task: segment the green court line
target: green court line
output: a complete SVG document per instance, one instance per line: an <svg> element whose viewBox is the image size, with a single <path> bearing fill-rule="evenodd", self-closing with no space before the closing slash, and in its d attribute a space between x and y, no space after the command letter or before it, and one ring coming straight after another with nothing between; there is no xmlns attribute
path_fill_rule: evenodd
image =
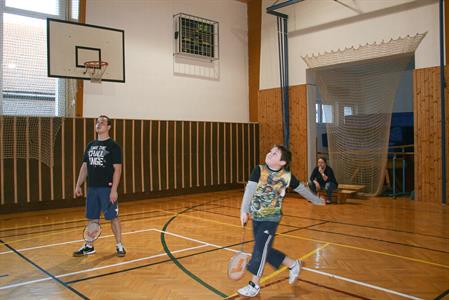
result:
<svg viewBox="0 0 449 300"><path fill-rule="evenodd" d="M205 204L200 204L186 209L178 213L174 216L169 219L164 225L161 234L161 241L163 248L167 255L176 265L180 269L187 275L200 284L219 296L224 298L229 296L222 292L205 282L200 278L191 272L181 264L175 256L173 256L166 243L165 236L165 231L167 231L168 226L177 216L197 207L207 204L208 203L203 203Z"/></svg>

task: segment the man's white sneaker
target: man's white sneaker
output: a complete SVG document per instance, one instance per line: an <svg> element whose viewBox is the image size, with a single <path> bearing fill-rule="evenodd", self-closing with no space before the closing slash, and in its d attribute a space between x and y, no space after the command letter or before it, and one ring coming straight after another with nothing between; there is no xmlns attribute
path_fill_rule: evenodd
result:
<svg viewBox="0 0 449 300"><path fill-rule="evenodd" d="M249 281L248 285L238 290L238 293L243 296L248 297L253 297L257 296L260 291L260 287L255 284L251 281Z"/></svg>
<svg viewBox="0 0 449 300"><path fill-rule="evenodd" d="M291 285L296 281L299 276L301 270L302 264L303 263L299 260L296 260L293 265L293 266L289 268L289 284Z"/></svg>

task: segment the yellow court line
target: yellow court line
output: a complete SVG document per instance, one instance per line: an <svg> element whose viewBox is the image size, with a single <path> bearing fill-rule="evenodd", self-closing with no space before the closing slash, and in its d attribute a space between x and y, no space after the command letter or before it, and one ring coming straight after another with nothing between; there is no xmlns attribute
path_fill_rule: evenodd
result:
<svg viewBox="0 0 449 300"><path fill-rule="evenodd" d="M302 240L306 240L324 244L327 243L331 245L363 251L384 255L397 258L426 264L440 267L444 268L449 269L449 265L446 265L432 262L425 260L399 255L387 252L373 250L361 247L353 246L345 244L337 243L323 240L319 240L315 239L292 235L279 233L278 235ZM241 228L241 226L236 225L228 223L217 221L206 218L194 216L183 214L176 214L176 215L189 218L202 220L223 225Z"/></svg>
<svg viewBox="0 0 449 300"><path fill-rule="evenodd" d="M286 270L288 269L286 268L288 267L284 266L283 267L277 270L262 278L259 285L275 277ZM323 249L329 245L329 243L326 243L326 244L319 247L300 257L300 261L301 259L302 261L313 255L317 252ZM232 297L238 296L238 293L235 293L224 299L234 298Z"/></svg>
<svg viewBox="0 0 449 300"><path fill-rule="evenodd" d="M158 209L159 211L173 214L174 217L175 216L179 217L179 216L183 217L192 218L190 219L206 220L209 222L218 224L228 226L239 228L243 228L242 227L241 225L237 225L224 222L222 222L205 218L194 216L183 214L175 213L174 215L173 213L162 209Z"/></svg>
<svg viewBox="0 0 449 300"><path fill-rule="evenodd" d="M389 256L403 259L427 264L441 267L449 269L449 265L445 265L428 261L420 259L399 255L381 251L373 250L365 248L338 243L328 242L328 243L332 245L339 246L352 249L364 251ZM292 235L286 234L280 234L278 235L303 240L308 240L318 242L325 242L323 241L310 239Z"/></svg>
<svg viewBox="0 0 449 300"><path fill-rule="evenodd" d="M276 276L286 270L288 269L286 268L288 267L284 266L283 267L262 278L259 283L263 283ZM317 252L329 246L329 243L326 243L326 244L319 247L300 257L300 260L304 260L313 255Z"/></svg>

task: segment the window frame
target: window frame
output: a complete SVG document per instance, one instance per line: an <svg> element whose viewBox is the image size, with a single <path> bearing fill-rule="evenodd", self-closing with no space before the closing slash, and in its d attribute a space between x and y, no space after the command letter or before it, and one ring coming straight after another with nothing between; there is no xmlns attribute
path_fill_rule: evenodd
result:
<svg viewBox="0 0 449 300"><path fill-rule="evenodd" d="M72 11L74 0L58 0L58 15L33 11L24 9L6 6L6 0L0 0L0 5L3 9L0 17L1 27L2 29L4 26L4 14L10 14L30 18L45 20L48 18L54 18L74 20L72 17L73 13ZM48 97L43 98L37 91L34 97L32 92L25 97L29 100L46 101L54 101L54 112L53 116L65 116L65 110L64 105L60 105L60 101L65 102L67 90L67 79L55 78L55 94L52 100ZM20 95L20 91L5 91L2 83L0 84L2 99L15 99L7 96L15 93ZM3 64L4 59L3 54L3 50L0 51L1 56L0 61ZM3 32L0 36L1 40L0 43L0 47L3 47ZM3 77L3 66L0 66L0 71ZM0 105L1 109L4 105ZM78 13L78 19L79 17L79 11Z"/></svg>

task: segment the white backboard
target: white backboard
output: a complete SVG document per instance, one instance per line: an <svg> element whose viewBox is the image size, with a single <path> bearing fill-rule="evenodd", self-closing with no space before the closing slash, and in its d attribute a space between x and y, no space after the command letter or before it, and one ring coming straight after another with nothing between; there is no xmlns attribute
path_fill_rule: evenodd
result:
<svg viewBox="0 0 449 300"><path fill-rule="evenodd" d="M84 74L85 70L84 63L87 61L103 61L108 63L108 67L103 75L102 81L125 82L125 73L124 30L117 29L65 21L61 20L47 18L47 25L48 69L48 76L61 78L90 79L89 73Z"/></svg>

